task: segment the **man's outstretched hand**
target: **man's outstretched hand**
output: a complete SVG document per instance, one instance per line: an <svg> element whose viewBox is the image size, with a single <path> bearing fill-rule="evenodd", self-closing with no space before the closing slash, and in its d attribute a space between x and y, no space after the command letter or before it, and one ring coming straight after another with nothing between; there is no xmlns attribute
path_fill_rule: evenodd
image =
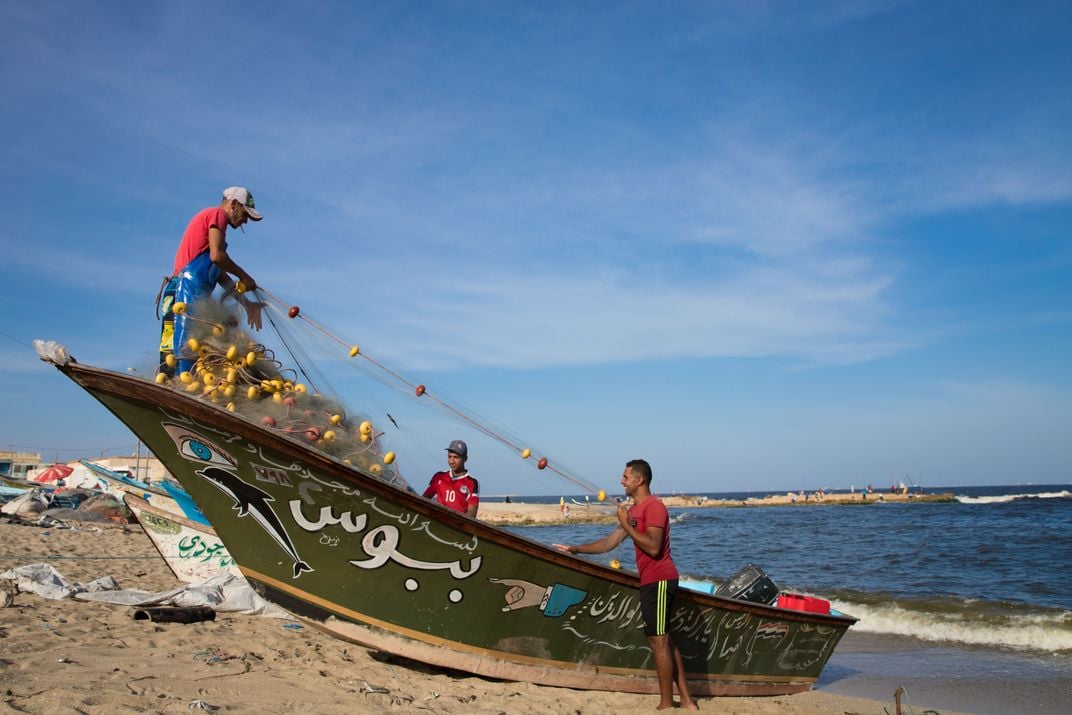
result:
<svg viewBox="0 0 1072 715"><path fill-rule="evenodd" d="M258 301L247 300L243 302L246 313L249 327L255 330L261 330L263 324L262 313L264 304Z"/></svg>

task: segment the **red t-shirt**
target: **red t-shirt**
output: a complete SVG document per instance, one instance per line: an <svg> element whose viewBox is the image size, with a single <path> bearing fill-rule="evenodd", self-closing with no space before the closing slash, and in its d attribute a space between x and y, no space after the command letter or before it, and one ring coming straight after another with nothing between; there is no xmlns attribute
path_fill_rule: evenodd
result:
<svg viewBox="0 0 1072 715"><path fill-rule="evenodd" d="M435 496L439 504L463 513L467 513L470 504L476 505L479 501L479 488L477 480L466 473L459 477L454 477L450 471L435 473L424 493L425 497Z"/></svg>
<svg viewBox="0 0 1072 715"><path fill-rule="evenodd" d="M636 561L641 585L667 580L677 579L679 575L671 556L669 516L665 506L657 497L649 496L644 501L629 508L628 512L631 525L642 533L646 533L647 527L658 527L665 531L661 550L656 558L650 557L634 544Z"/></svg>
<svg viewBox="0 0 1072 715"><path fill-rule="evenodd" d="M174 262L173 275L177 275L196 257L209 249L209 229L215 226L225 235L229 224L228 216L222 207L211 207L198 212L190 221L185 231L177 251Z"/></svg>

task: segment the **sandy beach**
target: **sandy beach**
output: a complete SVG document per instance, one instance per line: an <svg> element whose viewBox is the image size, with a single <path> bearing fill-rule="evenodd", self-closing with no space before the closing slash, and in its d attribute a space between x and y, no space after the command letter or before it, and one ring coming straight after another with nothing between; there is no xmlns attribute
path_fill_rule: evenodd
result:
<svg viewBox="0 0 1072 715"><path fill-rule="evenodd" d="M335 639L314 629L272 618L219 613L215 621L190 624L160 623L133 619L133 608L74 600L49 600L32 593L18 593L9 607L0 610L0 691L7 709L30 713L196 712L203 707L224 712L408 712L418 709L431 712L588 713L654 709L655 696L583 691L491 680L413 663ZM1 523L0 571L32 563L50 563L70 581L86 582L109 574L115 577L121 587L160 591L179 585L138 525L83 525L91 532ZM885 705L893 712L892 691L884 702L818 691L796 695L767 698L700 699L701 710L746 714L882 713Z"/></svg>

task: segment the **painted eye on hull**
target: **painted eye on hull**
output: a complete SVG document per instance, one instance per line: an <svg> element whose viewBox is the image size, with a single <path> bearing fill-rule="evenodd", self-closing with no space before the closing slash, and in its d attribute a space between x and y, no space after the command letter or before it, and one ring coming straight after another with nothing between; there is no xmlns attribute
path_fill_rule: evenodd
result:
<svg viewBox="0 0 1072 715"><path fill-rule="evenodd" d="M184 427L172 424L165 424L164 427L175 444L182 456L192 461L228 467L235 467L237 463L230 455L212 442Z"/></svg>
<svg viewBox="0 0 1072 715"><path fill-rule="evenodd" d="M181 447L181 451L203 461L212 461L214 455L212 449L198 440L193 439L189 439L184 441Z"/></svg>

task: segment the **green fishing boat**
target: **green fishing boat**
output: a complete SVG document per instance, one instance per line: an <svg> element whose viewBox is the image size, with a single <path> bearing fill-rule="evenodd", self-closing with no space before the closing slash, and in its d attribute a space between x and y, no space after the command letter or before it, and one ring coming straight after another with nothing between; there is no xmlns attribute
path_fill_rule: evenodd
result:
<svg viewBox="0 0 1072 715"><path fill-rule="evenodd" d="M325 632L387 653L490 677L573 688L658 693L654 662L643 633L636 575L585 561L434 504L389 478L391 470L358 461L350 464L302 439L187 393L131 376L79 364L56 345L41 356L96 398L143 441L195 500L245 577L262 596ZM779 695L811 690L841 637L856 619L783 609L681 589L670 629L684 659L690 690L695 695Z"/></svg>

